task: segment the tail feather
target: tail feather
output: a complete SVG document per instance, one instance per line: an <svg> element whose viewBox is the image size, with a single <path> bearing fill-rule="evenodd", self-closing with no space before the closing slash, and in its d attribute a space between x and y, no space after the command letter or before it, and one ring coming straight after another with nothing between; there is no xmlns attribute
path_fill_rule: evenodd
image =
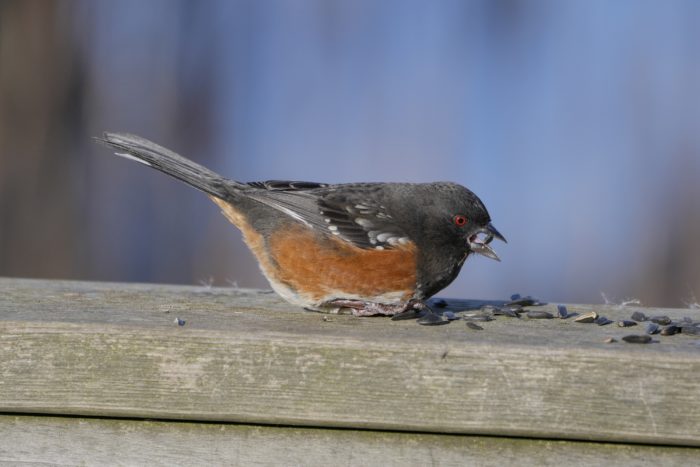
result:
<svg viewBox="0 0 700 467"><path fill-rule="evenodd" d="M134 135L122 133L111 133L105 132L102 138L96 137L97 141L116 150L115 154L145 164L184 182L210 195L220 198L228 198L236 188L244 188L243 184L229 180L206 168L146 139Z"/></svg>

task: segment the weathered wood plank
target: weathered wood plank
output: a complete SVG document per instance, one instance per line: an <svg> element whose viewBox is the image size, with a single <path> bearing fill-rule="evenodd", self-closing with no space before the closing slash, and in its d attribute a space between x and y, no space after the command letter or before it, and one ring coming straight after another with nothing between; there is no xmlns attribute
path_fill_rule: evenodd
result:
<svg viewBox="0 0 700 467"><path fill-rule="evenodd" d="M603 344L604 338L635 332L617 327L579 324L569 320L533 320L506 318L483 324L485 331L469 331L460 320L440 327L421 327L410 321L394 322L383 318L329 317L292 308L272 294L259 291L190 287L59 282L1 279L0 290L0 411L156 418L497 435L700 446L700 339L696 336L655 336L656 345ZM596 307L611 318L628 317L632 308ZM674 317L697 314L696 310L646 310L647 314L668 314ZM570 306L570 311L587 311L591 306ZM175 316L187 321L185 326L174 325ZM475 305L461 300L457 306Z"/></svg>
<svg viewBox="0 0 700 467"><path fill-rule="evenodd" d="M556 465L579 466L601 465L670 466L692 466L700 456L699 448L665 447L581 442L387 432L197 423L21 416L0 416L0 463L48 465L144 465L153 466L192 465L249 465L362 466L373 465L396 466L427 465L455 466L474 465L499 467L503 465L534 466Z"/></svg>

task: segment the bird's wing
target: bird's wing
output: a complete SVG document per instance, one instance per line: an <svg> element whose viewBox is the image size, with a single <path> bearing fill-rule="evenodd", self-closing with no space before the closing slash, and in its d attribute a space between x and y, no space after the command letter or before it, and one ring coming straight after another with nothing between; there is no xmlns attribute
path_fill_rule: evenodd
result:
<svg viewBox="0 0 700 467"><path fill-rule="evenodd" d="M247 196L276 209L305 224L326 234L337 236L361 248L389 249L410 243L410 239L404 230L400 228L386 207L377 200L377 192L381 189L379 184L331 185L321 183L288 181L251 182L249 186L258 189L247 192Z"/></svg>

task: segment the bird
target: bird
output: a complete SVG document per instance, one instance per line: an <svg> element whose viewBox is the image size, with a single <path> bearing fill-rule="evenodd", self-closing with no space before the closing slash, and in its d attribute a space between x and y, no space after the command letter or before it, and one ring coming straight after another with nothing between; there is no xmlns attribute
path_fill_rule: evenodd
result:
<svg viewBox="0 0 700 467"><path fill-rule="evenodd" d="M221 210L224 216L239 229L273 290L289 303L314 311L337 313L344 309L357 316L388 315L394 320L415 318L421 324L442 324L447 322L429 306L428 299L447 286L457 277L468 256L475 254L501 261L490 245L493 238L506 242L505 238L493 225L486 207L476 194L460 184L449 182L416 183L376 182L334 184L285 180L242 182L228 179L156 143L132 134L106 132L96 141L113 149L117 155L156 169L205 193Z"/></svg>

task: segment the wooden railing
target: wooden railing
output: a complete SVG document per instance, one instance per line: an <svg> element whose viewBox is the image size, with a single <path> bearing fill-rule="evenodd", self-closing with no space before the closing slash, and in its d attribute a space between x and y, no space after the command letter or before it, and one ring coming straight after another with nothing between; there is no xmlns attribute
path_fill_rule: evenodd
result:
<svg viewBox="0 0 700 467"><path fill-rule="evenodd" d="M613 459L644 465L696 462L700 452L700 336L684 334L669 336L653 335L651 344L628 344L620 338L630 334L644 334L645 322L629 328L578 323L570 319L534 319L497 316L474 331L461 319L442 326L421 326L412 321L320 314L293 308L268 291L199 287L0 279L0 438L0 461L94 464L248 464L253 463L370 465L375 463L463 465L496 462L539 465L547 463L586 465ZM594 310L612 320L628 319L633 311L700 321L700 309L643 309L619 306L567 305L570 314ZM484 304L480 301L448 300L448 308L459 316ZM556 303L536 308L556 314Z"/></svg>

